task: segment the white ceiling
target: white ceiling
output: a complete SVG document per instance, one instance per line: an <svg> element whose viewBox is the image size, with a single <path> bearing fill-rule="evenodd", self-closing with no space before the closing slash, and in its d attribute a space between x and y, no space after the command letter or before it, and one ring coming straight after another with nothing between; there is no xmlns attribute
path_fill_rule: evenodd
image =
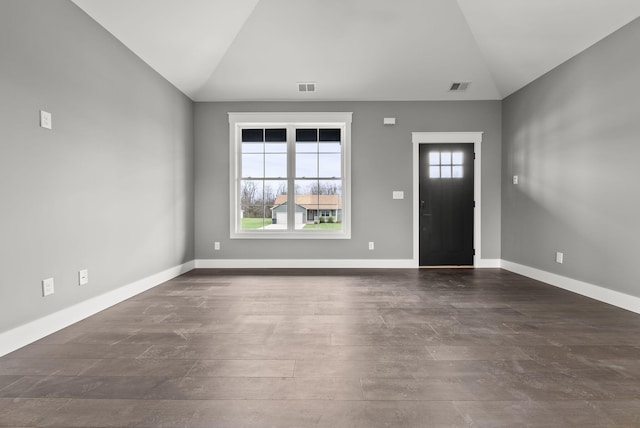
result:
<svg viewBox="0 0 640 428"><path fill-rule="evenodd" d="M192 99L200 101L317 100L458 100L501 99L535 79L640 16L640 0L246 0L71 0L164 77ZM317 93L303 95L297 92L297 82L317 82ZM447 91L453 81L472 81L467 91L459 93Z"/></svg>

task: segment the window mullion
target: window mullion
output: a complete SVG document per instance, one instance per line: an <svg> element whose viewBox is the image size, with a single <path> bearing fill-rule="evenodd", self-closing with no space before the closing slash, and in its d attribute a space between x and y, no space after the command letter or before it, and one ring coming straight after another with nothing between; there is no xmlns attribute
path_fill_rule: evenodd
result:
<svg viewBox="0 0 640 428"><path fill-rule="evenodd" d="M295 197L296 199L295 190L295 127L288 124L287 129L287 202L287 232L295 232L295 219L296 205Z"/></svg>

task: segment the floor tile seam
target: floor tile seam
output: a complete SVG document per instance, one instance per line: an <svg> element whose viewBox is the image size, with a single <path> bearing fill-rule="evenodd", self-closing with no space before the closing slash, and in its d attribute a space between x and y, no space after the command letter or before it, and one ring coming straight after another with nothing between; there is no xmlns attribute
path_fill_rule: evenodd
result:
<svg viewBox="0 0 640 428"><path fill-rule="evenodd" d="M565 399L543 400L533 400L529 398L521 399L480 399L476 400L446 399L422 399L418 398L394 399L377 399L373 398L353 399L346 398L342 399L330 398L179 398L175 399L103 397L98 398L94 397L1 397L8 400L43 401L61 400L65 402L61 405L65 406L74 401L103 401L126 402L161 403L180 402L186 403L197 402L228 402L232 401L237 402L297 402L326 402L387 403L409 402L424 403L434 402L463 403L522 403L541 404L562 402L563 403L597 403L610 404L613 402L619 402L630 403L638 401L638 399L628 399L620 400L610 399L606 400L600 399L596 400L590 399Z"/></svg>
<svg viewBox="0 0 640 428"><path fill-rule="evenodd" d="M76 374L76 376L84 376L84 372L85 373L89 370L90 370L100 363L101 361L105 361L107 359L95 359L95 361L88 367Z"/></svg>
<svg viewBox="0 0 640 428"><path fill-rule="evenodd" d="M174 399L168 398L130 398L106 397L102 398L84 397L71 398L65 397L4 397L0 399L15 401L13 400L28 401L51 401L58 400L62 402L61 405L65 405L71 401L103 401L126 402L156 403L173 402L179 402L186 403L195 402L236 401L240 402L257 401L276 401L286 403L290 401L294 401L325 402L329 401L342 402L386 402L409 401L421 402L424 401L454 401L452 400L425 400L421 399L403 400L390 400L370 399L366 400L356 399L313 398L217 398L178 398ZM505 401L523 401L521 400L493 400L498 402ZM579 402L585 400L575 400ZM466 400L457 400L463 402Z"/></svg>
<svg viewBox="0 0 640 428"><path fill-rule="evenodd" d="M83 397L73 398L45 397L36 398L24 397L8 397L2 399L14 401L16 400L25 401L61 401L60 406L64 406L73 401L102 401L125 402L158 403L183 403L187 404L193 402L240 401L238 402L255 401L276 401L285 403L291 401L295 401L324 402L328 401L345 402L396 402L400 401L421 402L447 402L464 404L481 402L486 403L521 403L525 402L533 404L551 404L561 401L565 404L570 403L599 404L609 404L613 401L628 404L637 404L639 399L610 400L594 399L543 400L521 399L479 400L429 400L419 399L401 400L379 399L329 399L307 398L296 399L276 398L252 398L248 399L228 398L217 398L213 399L199 398L186 399L182 398L178 399L156 398L136 398L132 399L122 398L87 398Z"/></svg>
<svg viewBox="0 0 640 428"><path fill-rule="evenodd" d="M352 401L354 402L373 401L360 398L355 399L351 398L336 398L332 397L328 398L308 397L297 398L293 397L287 398L264 398L248 397L241 395L235 397L225 398L220 397L214 398L193 398L169 399L146 398L143 396L129 397L93 397L73 396L37 397L21 395L20 396L0 397L13 400L17 399L24 400L44 400L48 401L52 399L69 400L103 400L122 401L151 402L180 401L190 402L199 401L241 401L245 402L250 401L280 401L285 402L298 401L319 401L326 402ZM383 400L386 401L449 401L447 400Z"/></svg>
<svg viewBox="0 0 640 428"><path fill-rule="evenodd" d="M412 377L379 377L367 376L363 377L359 376L321 376L323 377L278 375L270 376L261 375L243 376L236 375L230 376L221 375L217 376L206 375L206 376L187 375L179 376L145 375L126 374L118 375L98 375L94 374L88 375L48 375L14 375L19 378L11 383L0 389L0 393L17 382L26 378L32 379L38 382L29 388L29 389L40 384L45 380L49 378L53 378L61 380L68 379L81 379L85 380L106 379L110 380L119 379L148 379L168 381L181 381L187 379L215 379L236 380L257 379L270 380L279 379L284 381L299 380L327 380L344 381L349 380L353 381L363 379L367 380L371 379L398 380L416 380ZM453 376L443 376L447 378L453 378ZM417 378L420 379L430 379L428 378Z"/></svg>
<svg viewBox="0 0 640 428"><path fill-rule="evenodd" d="M193 363L189 369L182 378L183 379L187 378L196 366L201 360L197 359L193 361ZM187 361L191 361L189 360L184 360Z"/></svg>
<svg viewBox="0 0 640 428"><path fill-rule="evenodd" d="M268 358L147 358L133 359L136 360L140 360L163 361L177 361L188 360L190 361L195 360L204 362L205 361L295 361L295 358L274 358L270 357ZM114 360L127 360L125 359L119 359L115 358Z"/></svg>
<svg viewBox="0 0 640 428"><path fill-rule="evenodd" d="M44 426L40 424L40 423L50 418L50 414L44 414L42 415L34 414L28 424L22 425L20 426L24 428L33 427L37 427ZM55 408L54 412L57 412L61 411L69 405L74 398L60 398L59 400L64 401L60 405ZM42 400L39 398L31 398L28 400ZM45 399L49 402L52 399ZM46 426L50 425L45 425Z"/></svg>
<svg viewBox="0 0 640 428"><path fill-rule="evenodd" d="M150 345L146 347L145 350L136 355L131 357L132 358L123 358L126 359L141 359L143 355L149 351L155 345ZM147 344L142 344L145 345ZM136 346L135 344L134 346Z"/></svg>
<svg viewBox="0 0 640 428"><path fill-rule="evenodd" d="M21 380L26 376L22 375L7 375L10 376L16 376L17 378L12 382L0 388L0 394L5 390L9 388Z"/></svg>

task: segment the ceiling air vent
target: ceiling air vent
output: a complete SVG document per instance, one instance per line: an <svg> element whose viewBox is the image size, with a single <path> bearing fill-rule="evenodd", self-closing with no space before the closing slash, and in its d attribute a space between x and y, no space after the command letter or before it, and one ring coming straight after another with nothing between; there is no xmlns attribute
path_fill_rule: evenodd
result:
<svg viewBox="0 0 640 428"><path fill-rule="evenodd" d="M468 88L471 82L453 82L448 90L453 92L453 91L457 92L464 91Z"/></svg>
<svg viewBox="0 0 640 428"><path fill-rule="evenodd" d="M312 93L316 91L316 83L310 82L306 83L298 83L298 91L301 93Z"/></svg>

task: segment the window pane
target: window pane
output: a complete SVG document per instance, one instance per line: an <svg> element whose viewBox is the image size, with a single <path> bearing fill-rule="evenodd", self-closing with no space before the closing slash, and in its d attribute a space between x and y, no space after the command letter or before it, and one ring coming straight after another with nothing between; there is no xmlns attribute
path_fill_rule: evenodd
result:
<svg viewBox="0 0 640 428"><path fill-rule="evenodd" d="M314 194L318 195L319 189L319 182L317 179L313 180L303 180L297 179L299 180L295 180L295 192L297 195L308 194L306 195Z"/></svg>
<svg viewBox="0 0 640 428"><path fill-rule="evenodd" d="M266 215L264 201L264 190L263 181L259 180L241 180L240 197L241 201L240 224L242 229L255 229L264 227L264 218L271 217Z"/></svg>
<svg viewBox="0 0 640 428"><path fill-rule="evenodd" d="M463 178L463 167L461 166L453 166L452 168L452 172L453 178Z"/></svg>
<svg viewBox="0 0 640 428"><path fill-rule="evenodd" d="M319 140L322 141L341 141L341 129L337 128L338 129L320 129L319 132Z"/></svg>
<svg viewBox="0 0 640 428"><path fill-rule="evenodd" d="M265 225L265 218L263 215L263 205L241 205L240 222L240 229L263 229Z"/></svg>
<svg viewBox="0 0 640 428"><path fill-rule="evenodd" d="M267 153L286 153L287 151L287 144L285 143L265 143L264 146L264 151Z"/></svg>
<svg viewBox="0 0 640 428"><path fill-rule="evenodd" d="M263 143L243 143L242 146L242 153L263 153L264 149L264 147Z"/></svg>
<svg viewBox="0 0 640 428"><path fill-rule="evenodd" d="M341 230L342 228L343 201L342 194L342 180L321 180L319 183L320 194L318 203L324 217L326 224L318 229L331 230Z"/></svg>
<svg viewBox="0 0 640 428"><path fill-rule="evenodd" d="M320 180L319 183L320 192L321 194L342 196L342 180Z"/></svg>
<svg viewBox="0 0 640 428"><path fill-rule="evenodd" d="M242 132L242 142L261 142L264 140L263 135L264 130L262 129L243 129Z"/></svg>
<svg viewBox="0 0 640 428"><path fill-rule="evenodd" d="M342 180L295 180L296 206L296 218L300 217L304 218L304 229L323 231L324 230L342 230L342 217L343 213L342 198Z"/></svg>
<svg viewBox="0 0 640 428"><path fill-rule="evenodd" d="M267 229L271 230L276 229L286 229L288 220L287 213L288 208L287 199L287 181L283 180L278 180L274 181L265 181L265 204L267 209L266 212L271 215L271 225Z"/></svg>
<svg viewBox="0 0 640 428"><path fill-rule="evenodd" d="M312 225L318 221L320 214L318 210L319 188L319 180L295 180L296 222L296 229L301 229L308 225Z"/></svg>
<svg viewBox="0 0 640 428"><path fill-rule="evenodd" d="M440 163L440 156L439 152L430 152L429 155L429 164L432 165L439 165Z"/></svg>
<svg viewBox="0 0 640 428"><path fill-rule="evenodd" d="M256 178L264 176L264 154L242 154L242 167L241 176L244 178Z"/></svg>
<svg viewBox="0 0 640 428"><path fill-rule="evenodd" d="M451 178L451 166L450 166L446 165L448 166L441 166L441 178Z"/></svg>
<svg viewBox="0 0 640 428"><path fill-rule="evenodd" d="M318 155L314 153L315 154L305 153L300 154L296 154L296 177L318 177Z"/></svg>
<svg viewBox="0 0 640 428"><path fill-rule="evenodd" d="M316 129L296 129L296 141L307 142L314 141L318 141L318 135L317 137L318 130Z"/></svg>
<svg viewBox="0 0 640 428"><path fill-rule="evenodd" d="M463 163L463 152L454 152L452 155L452 163L455 165L462 165Z"/></svg>
<svg viewBox="0 0 640 428"><path fill-rule="evenodd" d="M341 144L339 143L320 143L319 146L319 152L324 153L341 153Z"/></svg>
<svg viewBox="0 0 640 428"><path fill-rule="evenodd" d="M263 180L241 180L240 199L242 205L252 205L261 204L264 196L264 184Z"/></svg>
<svg viewBox="0 0 640 428"><path fill-rule="evenodd" d="M287 154L265 154L265 168L264 177L277 178L287 177Z"/></svg>
<svg viewBox="0 0 640 428"><path fill-rule="evenodd" d="M450 165L451 163L451 152L442 152L441 155L441 164L444 165Z"/></svg>
<svg viewBox="0 0 640 428"><path fill-rule="evenodd" d="M438 166L430 166L429 169L429 177L432 178L440 178L440 167Z"/></svg>
<svg viewBox="0 0 640 428"><path fill-rule="evenodd" d="M282 128L283 129L265 129L265 141L270 142L286 142L286 129Z"/></svg>
<svg viewBox="0 0 640 428"><path fill-rule="evenodd" d="M265 203L270 207L276 204L286 203L287 187L287 180L266 180L264 183L264 187Z"/></svg>
<svg viewBox="0 0 640 428"><path fill-rule="evenodd" d="M341 177L341 154L319 154L319 177L334 177L336 178Z"/></svg>
<svg viewBox="0 0 640 428"><path fill-rule="evenodd" d="M308 143L310 142L304 143L305 142L301 143L299 142L297 143L296 144L296 152L299 153L317 153L318 151L318 145L316 142Z"/></svg>

